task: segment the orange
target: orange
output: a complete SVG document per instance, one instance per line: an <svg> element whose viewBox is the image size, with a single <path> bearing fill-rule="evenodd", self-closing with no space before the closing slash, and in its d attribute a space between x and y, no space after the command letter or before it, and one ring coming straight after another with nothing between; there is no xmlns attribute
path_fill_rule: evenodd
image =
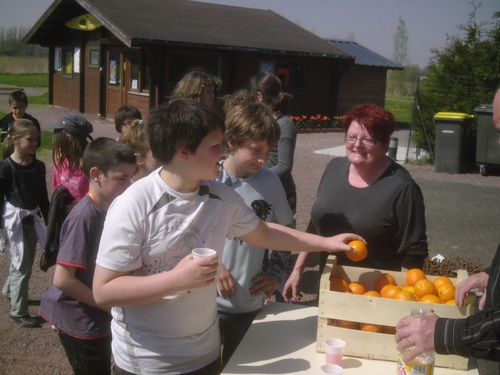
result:
<svg viewBox="0 0 500 375"><path fill-rule="evenodd" d="M366 245L362 241L358 240L354 240L348 243L348 245L354 248L357 251L354 253L350 252L346 252L346 256L352 261L357 262L362 260L366 258L368 253Z"/></svg>
<svg viewBox="0 0 500 375"><path fill-rule="evenodd" d="M455 286L453 285L444 284L443 286L442 284L438 290L438 295L442 303L443 302L444 303L455 298Z"/></svg>
<svg viewBox="0 0 500 375"><path fill-rule="evenodd" d="M335 320L336 323L338 327L349 329L359 329L359 323L357 322L342 320Z"/></svg>
<svg viewBox="0 0 500 375"><path fill-rule="evenodd" d="M388 273L384 273L377 278L375 282L375 290L379 292L380 293L382 289L385 285L396 285L396 282L393 276Z"/></svg>
<svg viewBox="0 0 500 375"><path fill-rule="evenodd" d="M415 299L415 295L409 291L407 290L399 290L393 297L393 299L399 300L410 301L414 301Z"/></svg>
<svg viewBox="0 0 500 375"><path fill-rule="evenodd" d="M419 300L419 302L426 303L434 303L441 304L441 301L438 296L434 295L423 295Z"/></svg>
<svg viewBox="0 0 500 375"><path fill-rule="evenodd" d="M358 282L353 282L348 285L348 286L352 294L362 295L367 292L365 286Z"/></svg>
<svg viewBox="0 0 500 375"><path fill-rule="evenodd" d="M347 281L339 277L333 277L330 281L330 290L340 292L349 292L350 294L350 290Z"/></svg>
<svg viewBox="0 0 500 375"><path fill-rule="evenodd" d="M410 292L413 296L413 300L416 300L415 290L414 286L410 286L409 285L401 287L402 290L406 290Z"/></svg>
<svg viewBox="0 0 500 375"><path fill-rule="evenodd" d="M364 293L364 296L381 297L380 293L376 292L378 291L370 290L372 291L366 291L368 292Z"/></svg>
<svg viewBox="0 0 500 375"><path fill-rule="evenodd" d="M380 296L383 298L394 298L395 295L401 290L398 286L394 285L385 285L380 292Z"/></svg>
<svg viewBox="0 0 500 375"><path fill-rule="evenodd" d="M418 300L425 295L430 294L438 295L437 294L437 290L433 282L427 279L420 279L414 284L415 292L415 294Z"/></svg>
<svg viewBox="0 0 500 375"><path fill-rule="evenodd" d="M406 281L408 285L413 286L418 280L425 279L426 277L424 273L421 269L415 268L408 270L406 274Z"/></svg>
<svg viewBox="0 0 500 375"><path fill-rule="evenodd" d="M396 328L392 326L382 326L382 333L388 334L395 335L396 331Z"/></svg>
<svg viewBox="0 0 500 375"><path fill-rule="evenodd" d="M451 299L447 301L443 304L449 305L451 305L455 306L456 304L455 299Z"/></svg>
<svg viewBox="0 0 500 375"><path fill-rule="evenodd" d="M367 323L360 323L360 329L363 331L369 332L380 333L382 330L382 326L380 325L371 324Z"/></svg>
<svg viewBox="0 0 500 375"><path fill-rule="evenodd" d="M439 289L440 286L444 284L453 285L453 282L446 276L440 276L433 280L433 282L437 289Z"/></svg>

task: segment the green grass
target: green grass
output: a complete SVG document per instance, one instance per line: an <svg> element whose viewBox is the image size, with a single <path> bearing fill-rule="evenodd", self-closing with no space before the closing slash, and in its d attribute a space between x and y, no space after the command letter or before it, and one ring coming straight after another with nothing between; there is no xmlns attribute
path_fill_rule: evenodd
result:
<svg viewBox="0 0 500 375"><path fill-rule="evenodd" d="M37 96L30 96L29 99L29 105L33 107L47 106L48 104L48 92L45 92L44 94Z"/></svg>
<svg viewBox="0 0 500 375"><path fill-rule="evenodd" d="M49 78L47 74L0 74L0 86L3 84L15 86L20 87L48 87Z"/></svg>
<svg viewBox="0 0 500 375"><path fill-rule="evenodd" d="M393 114L395 118L397 123L397 127L400 129L408 128L411 121L411 118L414 101L413 97L386 97L385 108Z"/></svg>

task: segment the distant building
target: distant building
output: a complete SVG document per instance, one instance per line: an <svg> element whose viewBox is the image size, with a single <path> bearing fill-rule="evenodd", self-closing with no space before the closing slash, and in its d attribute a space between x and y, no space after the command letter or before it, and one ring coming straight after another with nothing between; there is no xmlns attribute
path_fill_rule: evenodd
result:
<svg viewBox="0 0 500 375"><path fill-rule="evenodd" d="M338 114L344 113L353 106L361 102L370 101L382 107L385 105L385 96L388 70L402 70L404 67L382 56L355 42L342 40L337 40L327 39L335 46L350 53L355 56L355 62L342 76L338 86L337 109Z"/></svg>
<svg viewBox="0 0 500 375"><path fill-rule="evenodd" d="M38 44L49 48L49 103L84 113L98 113L106 117L113 117L117 108L126 104L136 106L146 117L149 110L167 101L174 86L185 73L196 67L202 67L208 72L221 78L223 83L219 96L244 87L252 76L263 70L272 72L281 78L285 90L294 96L292 114L342 114L346 103L356 101L356 96L348 95L350 88L344 85L344 76L350 74L352 69L358 69L354 54L345 48L324 40L272 11L204 3L186 0L55 0L25 37L25 43ZM380 79L375 82L369 71L361 75L382 86L382 97L375 97L372 91L365 97L380 104L385 94L385 82ZM366 88L352 77L353 84L357 85L359 101L364 101L363 92ZM386 67L375 71L381 77L380 71L388 71Z"/></svg>

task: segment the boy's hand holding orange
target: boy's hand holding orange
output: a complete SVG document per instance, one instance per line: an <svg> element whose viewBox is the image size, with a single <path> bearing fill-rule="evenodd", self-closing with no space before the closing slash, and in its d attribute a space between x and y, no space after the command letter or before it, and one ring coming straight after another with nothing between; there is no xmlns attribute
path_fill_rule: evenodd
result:
<svg viewBox="0 0 500 375"><path fill-rule="evenodd" d="M357 242L361 243L366 249L365 240L361 236L351 233L344 233L329 238L330 241L334 241L333 245L329 245L332 248L331 252L337 252L344 251L348 255L357 252L355 248L350 244Z"/></svg>
<svg viewBox="0 0 500 375"><path fill-rule="evenodd" d="M358 240L354 240L348 243L348 244L352 249L353 247L354 251L348 252L346 252L346 256L352 261L357 262L362 260L366 258L367 256L367 249L366 244L362 241Z"/></svg>

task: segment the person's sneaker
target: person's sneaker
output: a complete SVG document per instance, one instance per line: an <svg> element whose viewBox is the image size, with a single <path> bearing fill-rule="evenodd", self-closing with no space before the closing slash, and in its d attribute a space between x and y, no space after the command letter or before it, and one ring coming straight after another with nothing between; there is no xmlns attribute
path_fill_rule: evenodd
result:
<svg viewBox="0 0 500 375"><path fill-rule="evenodd" d="M22 327L29 328L33 328L40 327L40 325L39 321L35 318L28 315L28 316L17 317L10 315L10 318L20 325Z"/></svg>

